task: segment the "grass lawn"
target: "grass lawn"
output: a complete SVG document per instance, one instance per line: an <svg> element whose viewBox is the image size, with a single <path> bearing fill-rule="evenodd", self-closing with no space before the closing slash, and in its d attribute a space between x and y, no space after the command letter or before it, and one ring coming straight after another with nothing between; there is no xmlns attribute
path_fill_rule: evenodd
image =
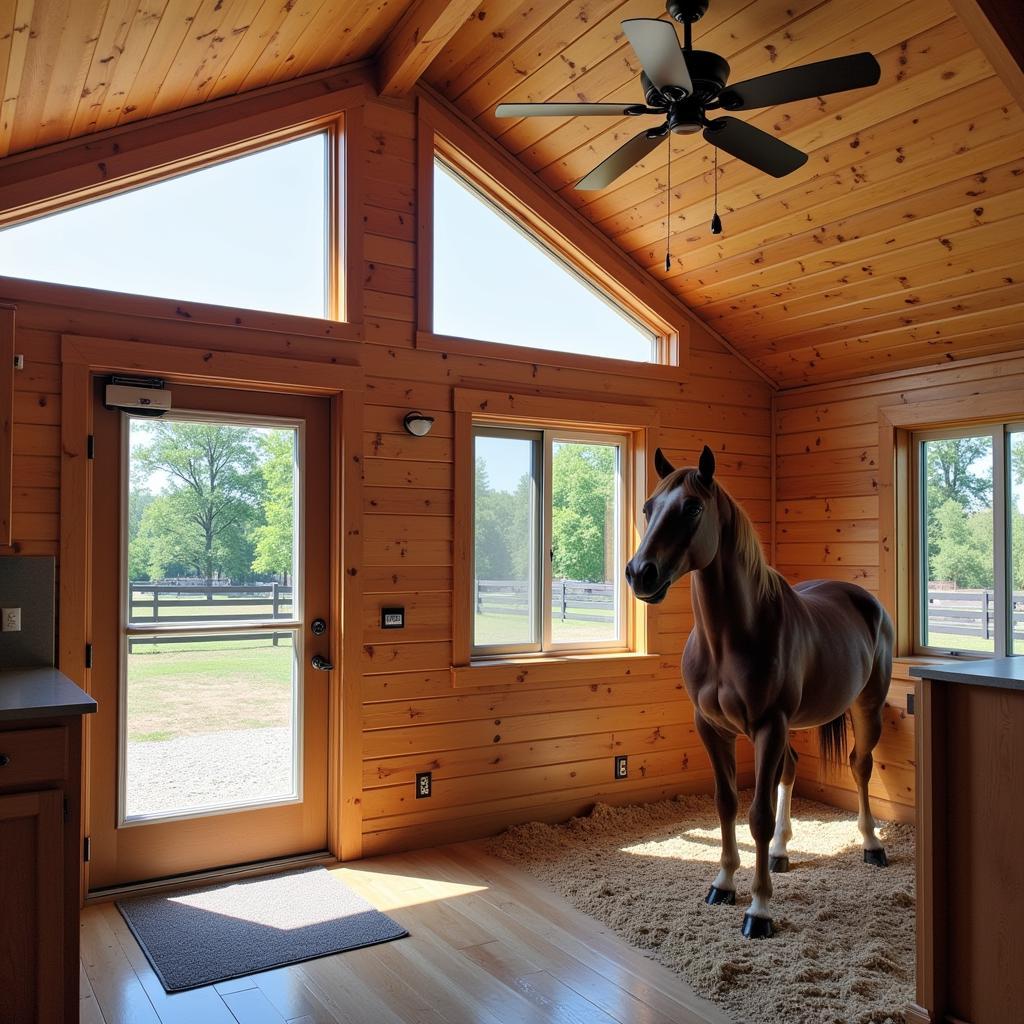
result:
<svg viewBox="0 0 1024 1024"><path fill-rule="evenodd" d="M994 650L994 639L985 640L981 637L964 636L931 632L928 636L928 646L947 650L951 650L993 654Z"/></svg>
<svg viewBox="0 0 1024 1024"><path fill-rule="evenodd" d="M474 615L474 641L477 645L519 643L528 642L528 621L526 615L512 615L489 612ZM554 642L579 642L587 640L597 641L614 639L614 621L610 614L604 622L568 619L564 621L557 618L552 620ZM591 609L586 614L596 614Z"/></svg>
<svg viewBox="0 0 1024 1024"><path fill-rule="evenodd" d="M293 650L289 643L274 647L267 641L195 641L171 647L138 645L128 658L127 675L128 705L128 740L134 742L172 739L180 736L239 729L285 726L291 723Z"/></svg>

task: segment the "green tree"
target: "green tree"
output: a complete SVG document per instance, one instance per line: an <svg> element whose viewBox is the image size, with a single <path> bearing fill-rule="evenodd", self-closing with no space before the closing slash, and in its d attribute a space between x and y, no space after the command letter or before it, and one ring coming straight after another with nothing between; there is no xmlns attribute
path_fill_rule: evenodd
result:
<svg viewBox="0 0 1024 1024"><path fill-rule="evenodd" d="M616 449L609 445L588 445L576 443L560 443L555 446L552 469L552 523L553 555L552 572L554 577L604 583L610 576L608 558L614 525L614 504L616 481Z"/></svg>
<svg viewBox="0 0 1024 1024"><path fill-rule="evenodd" d="M263 510L264 522L256 526L253 532L255 551L252 569L256 573L280 576L283 583L287 584L293 568L294 528L294 434L289 431L272 431L261 436L259 444L261 458L259 470L262 477L265 500Z"/></svg>
<svg viewBox="0 0 1024 1024"><path fill-rule="evenodd" d="M926 469L929 512L935 511L947 501L954 500L966 510L974 510L992 503L992 438L982 436L928 441L926 445L927 459Z"/></svg>
<svg viewBox="0 0 1024 1024"><path fill-rule="evenodd" d="M485 580L527 579L527 537L528 523L525 509L528 508L530 482L527 476L520 481L514 493L496 490L491 486L485 460L477 457L475 468L475 561L477 578Z"/></svg>
<svg viewBox="0 0 1024 1024"><path fill-rule="evenodd" d="M135 450L134 457L141 473L167 479L161 495L147 506L141 517L138 535L148 547L149 574L163 577L175 566L211 581L219 576L247 577L253 561L251 530L260 517L264 481L258 467L256 433L253 429L223 424L180 421L155 421L145 426L151 442Z"/></svg>
<svg viewBox="0 0 1024 1024"><path fill-rule="evenodd" d="M950 498L935 511L935 554L930 560L930 575L932 579L952 581L957 588L989 588L993 587L992 524L991 510L982 510L969 517L957 501Z"/></svg>
<svg viewBox="0 0 1024 1024"><path fill-rule="evenodd" d="M155 500L155 496L134 482L129 490L127 517L128 545L128 571L130 580L143 581L150 579L149 566L149 549L147 539L139 535L143 517L147 508Z"/></svg>

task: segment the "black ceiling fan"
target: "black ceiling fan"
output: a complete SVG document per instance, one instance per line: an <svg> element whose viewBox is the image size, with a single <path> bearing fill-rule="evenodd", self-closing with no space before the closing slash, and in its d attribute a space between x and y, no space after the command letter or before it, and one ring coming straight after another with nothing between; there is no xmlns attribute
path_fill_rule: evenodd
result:
<svg viewBox="0 0 1024 1024"><path fill-rule="evenodd" d="M767 173L780 178L796 170L808 160L807 154L737 118L726 116L707 118L708 110L744 111L874 85L880 80L880 66L872 54L864 52L786 69L728 86L729 63L716 53L692 49L692 25L706 13L709 0L667 0L667 14L684 25L685 42L681 48L672 23L657 19L630 19L621 25L642 66L641 81L646 104L600 103L547 103L501 104L495 109L498 117L519 118L537 116L629 116L658 115L665 123L641 132L610 155L575 185L578 190L601 190L658 147L669 134L694 134L701 131L706 142Z"/></svg>

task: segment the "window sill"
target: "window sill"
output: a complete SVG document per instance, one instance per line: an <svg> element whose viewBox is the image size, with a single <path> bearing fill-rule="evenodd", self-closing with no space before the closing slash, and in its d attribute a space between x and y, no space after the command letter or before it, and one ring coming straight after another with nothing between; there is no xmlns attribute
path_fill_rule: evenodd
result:
<svg viewBox="0 0 1024 1024"><path fill-rule="evenodd" d="M501 687L514 688L542 687L560 683L596 679L611 680L650 676L666 668L678 670L677 657L629 652L619 652L505 658L474 661L467 665L451 667L452 686L458 688Z"/></svg>
<svg viewBox="0 0 1024 1024"><path fill-rule="evenodd" d="M643 362L514 345L490 341L445 335L419 330L416 334L416 349L439 352L446 354L488 358L560 368L619 374L665 381L686 381L688 376L683 366L662 362Z"/></svg>

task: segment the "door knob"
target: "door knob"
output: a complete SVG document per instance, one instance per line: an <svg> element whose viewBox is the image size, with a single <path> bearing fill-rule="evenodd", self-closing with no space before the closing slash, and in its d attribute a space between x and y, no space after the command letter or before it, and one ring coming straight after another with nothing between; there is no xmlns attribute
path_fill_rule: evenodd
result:
<svg viewBox="0 0 1024 1024"><path fill-rule="evenodd" d="M323 618L315 618L311 624L311 631L316 636L320 636L327 632L327 624Z"/></svg>
<svg viewBox="0 0 1024 1024"><path fill-rule="evenodd" d="M311 663L313 668L320 671L332 671L334 667L332 663L326 658L318 654L312 656Z"/></svg>

